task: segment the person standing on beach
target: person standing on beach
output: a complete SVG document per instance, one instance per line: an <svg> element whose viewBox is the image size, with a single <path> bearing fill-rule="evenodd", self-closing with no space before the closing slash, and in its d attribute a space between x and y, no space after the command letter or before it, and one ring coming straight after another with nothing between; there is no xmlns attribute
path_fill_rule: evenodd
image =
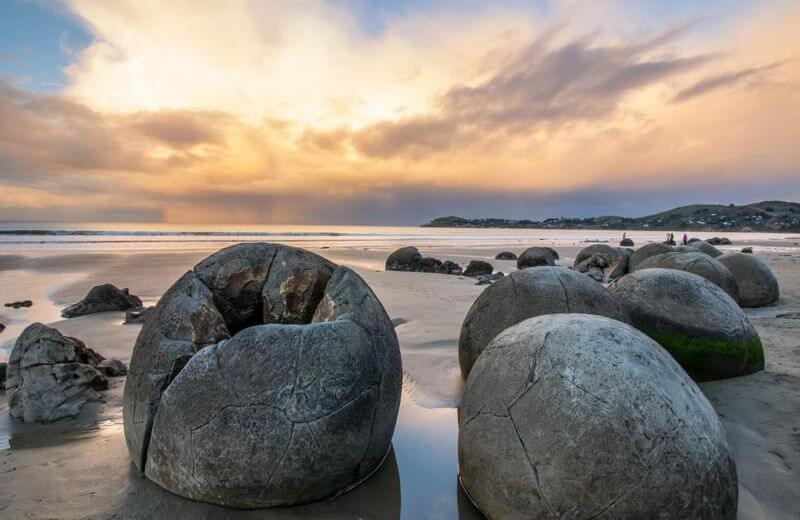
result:
<svg viewBox="0 0 800 520"><path fill-rule="evenodd" d="M686 233L683 234L682 243L683 245L687 245L688 243L688 237Z"/></svg>

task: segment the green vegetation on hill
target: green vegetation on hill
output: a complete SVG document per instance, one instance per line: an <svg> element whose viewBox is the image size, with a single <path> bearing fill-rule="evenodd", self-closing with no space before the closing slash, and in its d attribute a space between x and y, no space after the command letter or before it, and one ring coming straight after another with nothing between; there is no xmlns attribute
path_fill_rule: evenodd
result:
<svg viewBox="0 0 800 520"><path fill-rule="evenodd" d="M800 203L777 201L765 201L756 203L738 206L734 205L687 205L648 216L632 218L616 216L606 216L582 218L557 217L540 221L493 218L469 219L453 216L439 217L421 226L426 227L525 228L564 229L606 229L635 230L646 229L714 231L776 231L795 232L800 231Z"/></svg>

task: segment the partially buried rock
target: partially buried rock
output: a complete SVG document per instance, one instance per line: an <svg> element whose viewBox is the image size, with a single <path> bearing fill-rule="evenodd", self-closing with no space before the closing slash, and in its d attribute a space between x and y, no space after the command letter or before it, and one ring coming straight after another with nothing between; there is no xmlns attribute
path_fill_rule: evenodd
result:
<svg viewBox="0 0 800 520"><path fill-rule="evenodd" d="M497 254L495 257L496 260L517 260L517 255L512 252L506 251Z"/></svg>
<svg viewBox="0 0 800 520"><path fill-rule="evenodd" d="M457 263L447 260L443 261L435 258L428 257L424 257L420 262L419 270L422 272L444 274L461 274L462 268Z"/></svg>
<svg viewBox="0 0 800 520"><path fill-rule="evenodd" d="M423 257L422 256L417 248L412 246L406 246L395 251L386 259L385 268L388 271L420 271L420 263Z"/></svg>
<svg viewBox="0 0 800 520"><path fill-rule="evenodd" d="M30 422L49 422L66 417L77 415L86 403L103 399L97 391L108 389L108 383L105 377L89 363L95 363L101 357L74 338L65 337L57 330L35 322L25 329L18 338L9 358L6 386L11 416Z"/></svg>
<svg viewBox="0 0 800 520"><path fill-rule="evenodd" d="M329 497L360 483L379 467L390 447L399 406L402 384L402 367L397 337L386 311L364 281L352 271L302 249L274 244L257 243L232 246L210 256L181 278L162 297L136 340L125 390L123 415L126 441L137 466L155 483L180 496L232 507L253 508L292 505Z"/></svg>
<svg viewBox="0 0 800 520"><path fill-rule="evenodd" d="M711 380L749 374L764 369L764 354L760 338L747 317L732 298L717 285L697 275L681 270L653 268L636 271L612 283L608 288L626 310L634 326L658 342L697 380Z"/></svg>
<svg viewBox="0 0 800 520"><path fill-rule="evenodd" d="M504 331L493 340L470 373L459 411L459 440L458 451L460 479L465 491L489 518L657 518L667 520L699 519L732 520L736 518L738 490L736 467L732 449L714 409L696 385L660 346L628 325L599 316L562 314L534 317Z"/></svg>
<svg viewBox="0 0 800 520"><path fill-rule="evenodd" d="M637 270L652 268L661 268L683 270L698 275L718 285L736 301L739 302L739 291L736 279L730 271L721 263L707 255L699 252L691 253L672 252L650 257L638 265Z"/></svg>
<svg viewBox="0 0 800 520"><path fill-rule="evenodd" d="M28 308L32 306L33 302L30 300L24 300L20 301L16 301L10 302L5 304L5 307L11 307L16 309L21 308Z"/></svg>
<svg viewBox="0 0 800 520"><path fill-rule="evenodd" d="M471 260L463 272L465 276L475 277L483 275L488 275L492 273L494 269L490 263L484 261L478 260Z"/></svg>
<svg viewBox="0 0 800 520"><path fill-rule="evenodd" d="M61 314L63 318L69 318L101 312L116 311L124 311L131 308L142 307L142 302L137 296L131 295L127 289L120 289L111 284L103 284L92 288L83 300L64 309Z"/></svg>
<svg viewBox="0 0 800 520"><path fill-rule="evenodd" d="M748 246L741 249L741 253L751 254L754 252L753 247Z"/></svg>
<svg viewBox="0 0 800 520"><path fill-rule="evenodd" d="M535 246L525 250L519 257L517 260L517 269L524 269L529 267L546 266L555 266L555 260L560 259L558 254L554 249L547 247Z"/></svg>
<svg viewBox="0 0 800 520"><path fill-rule="evenodd" d="M739 293L739 302L742 307L759 307L771 304L780 298L778 282L767 264L752 254L740 253L730 253L718 257L717 261L726 267L736 279Z"/></svg>
<svg viewBox="0 0 800 520"><path fill-rule="evenodd" d="M620 241L620 246L625 247L634 247L634 241L631 239L626 237Z"/></svg>
<svg viewBox="0 0 800 520"><path fill-rule="evenodd" d="M714 238L707 239L706 242L716 245L731 245L732 243L730 239L726 237L712 237Z"/></svg>
<svg viewBox="0 0 800 520"><path fill-rule="evenodd" d="M106 377L117 377L126 375L127 371L127 366L120 360L111 358L113 359L105 359L97 364L96 368Z"/></svg>
<svg viewBox="0 0 800 520"><path fill-rule="evenodd" d="M152 313L154 306L148 307L141 307L127 309L124 324L137 324L144 323Z"/></svg>
<svg viewBox="0 0 800 520"><path fill-rule="evenodd" d="M535 267L513 272L499 280L481 293L468 311L462 326L459 341L459 361L462 374L466 379L475 362L492 339L503 330L530 317L547 314L566 313L579 313L596 314L627 322L626 312L604 286L577 272L561 267Z"/></svg>
<svg viewBox="0 0 800 520"><path fill-rule="evenodd" d="M5 329L6 328L4 324L0 323L0 333L2 333Z"/></svg>
<svg viewBox="0 0 800 520"><path fill-rule="evenodd" d="M5 389L5 385L7 373L7 363L3 362L0 362L0 389Z"/></svg>
<svg viewBox="0 0 800 520"><path fill-rule="evenodd" d="M496 272L498 273L479 275L477 279L476 285L487 285L491 284L504 277L504 272Z"/></svg>

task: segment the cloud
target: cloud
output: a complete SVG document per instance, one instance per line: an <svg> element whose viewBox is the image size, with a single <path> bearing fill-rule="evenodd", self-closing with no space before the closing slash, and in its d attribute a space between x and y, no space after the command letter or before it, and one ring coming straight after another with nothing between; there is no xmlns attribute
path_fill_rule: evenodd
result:
<svg viewBox="0 0 800 520"><path fill-rule="evenodd" d="M682 102L718 89L735 85L740 83L744 80L758 76L765 72L776 68L784 64L784 62L779 62L757 67L746 68L741 70L722 73L704 79L687 88L683 89L674 96L672 102Z"/></svg>
<svg viewBox="0 0 800 520"><path fill-rule="evenodd" d="M760 8L759 15L688 23L681 20L643 24L639 10L620 0L589 6L583 2L554 2L550 18L530 7L481 5L459 12L458 5L386 13L379 30L360 27L356 3L296 2L281 4L245 2L126 0L72 0L65 5L93 33L94 41L76 52L67 72L68 85L57 94L35 94L0 78L0 218L114 218L137 218L181 222L416 223L444 213L528 217L584 213L639 213L674 202L737 200L734 194L794 197L800 166L798 99L800 44L795 36L800 8L782 3Z"/></svg>
<svg viewBox="0 0 800 520"><path fill-rule="evenodd" d="M475 86L456 85L437 99L437 114L424 117L409 117L390 123L382 122L361 130L354 138L355 146L365 154L384 157L407 152L414 156L436 152L447 152L452 146L488 133L501 132L531 132L541 125L556 127L569 122L595 120L606 116L614 111L626 93L693 69L709 61L709 56L672 57L668 56L648 57L648 54L657 52L679 35L681 31L670 31L642 42L611 45L597 45L589 36L555 47L551 45L552 33L535 41L510 59L488 79Z"/></svg>

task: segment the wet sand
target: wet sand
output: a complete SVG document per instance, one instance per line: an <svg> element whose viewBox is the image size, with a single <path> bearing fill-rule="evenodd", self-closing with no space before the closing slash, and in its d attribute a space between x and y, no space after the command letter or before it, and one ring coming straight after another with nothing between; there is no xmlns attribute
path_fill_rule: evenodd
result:
<svg viewBox="0 0 800 520"><path fill-rule="evenodd" d="M89 404L78 418L47 425L28 425L9 419L4 394L0 393L0 518L151 518L157 516L176 518L400 518L477 518L481 516L458 489L456 453L457 437L456 410L462 386L458 368L457 345L462 319L477 295L485 288L464 277L383 271L383 263L391 247L337 247L313 250L337 262L350 265L371 285L396 324L404 364L404 393L391 455L378 473L356 489L332 500L306 507L277 511L242 512L196 503L173 496L140 477L130 463L122 434L121 399L124 378L115 378L104 403ZM740 484L740 518L800 518L800 252L783 248L781 242L749 243L773 269L781 284L782 298L779 304L747 312L764 340L768 368L759 374L701 385L721 417L735 450ZM0 256L0 301L34 298L34 307L25 311L0 308L0 321L10 326L0 337L0 346L10 348L9 339L31 320L51 322L64 333L80 338L104 355L128 361L140 325L122 325L123 313L109 313L58 321L58 309L83 297L93 285L108 282L127 288L152 304L174 280L210 251L169 252L26 254ZM505 244L473 246L439 246L423 249L423 253L464 264L472 258L489 260L499 270L510 272L515 262L493 260L499 250L522 250ZM562 265L568 265L585 243L558 244ZM742 244L721 249L739 250Z"/></svg>

